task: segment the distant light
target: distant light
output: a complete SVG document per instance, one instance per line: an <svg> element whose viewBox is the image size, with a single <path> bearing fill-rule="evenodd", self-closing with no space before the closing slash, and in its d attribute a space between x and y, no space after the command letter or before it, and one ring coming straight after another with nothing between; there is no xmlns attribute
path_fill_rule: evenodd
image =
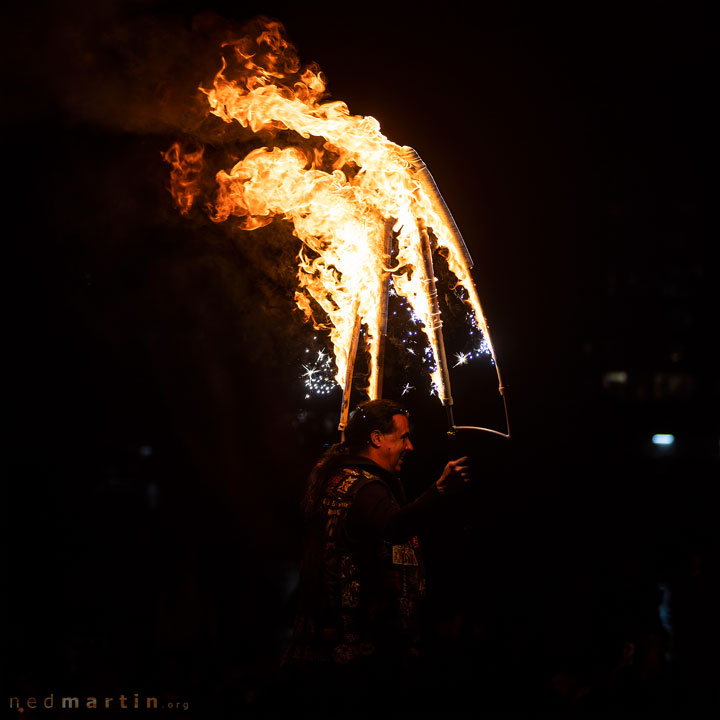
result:
<svg viewBox="0 0 720 720"><path fill-rule="evenodd" d="M611 371L604 373L602 379L603 387L606 389L616 385L625 385L628 381L628 373L625 371Z"/></svg>
<svg viewBox="0 0 720 720"><path fill-rule="evenodd" d="M153 450L152 446L142 445L139 450L139 454L144 457L149 457L153 454Z"/></svg>
<svg viewBox="0 0 720 720"><path fill-rule="evenodd" d="M674 435L670 434L655 434L652 438L652 444L659 446L669 446L674 444L675 440Z"/></svg>

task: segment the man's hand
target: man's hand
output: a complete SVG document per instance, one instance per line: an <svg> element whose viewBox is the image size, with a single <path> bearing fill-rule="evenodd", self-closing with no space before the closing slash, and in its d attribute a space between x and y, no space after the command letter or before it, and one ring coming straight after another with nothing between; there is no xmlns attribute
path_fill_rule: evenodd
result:
<svg viewBox="0 0 720 720"><path fill-rule="evenodd" d="M469 469L467 465L467 456L461 458L451 461L446 465L441 476L436 483L436 487L441 494L456 492L470 481Z"/></svg>

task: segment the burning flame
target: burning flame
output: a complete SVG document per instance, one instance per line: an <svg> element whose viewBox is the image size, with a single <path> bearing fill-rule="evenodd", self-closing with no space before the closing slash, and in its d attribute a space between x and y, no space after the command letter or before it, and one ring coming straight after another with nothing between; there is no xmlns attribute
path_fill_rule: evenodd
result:
<svg viewBox="0 0 720 720"><path fill-rule="evenodd" d="M350 115L345 102L324 100L326 84L323 75L315 65L301 67L294 47L285 39L283 26L276 22L261 19L255 33L226 43L222 64L210 88L202 88L212 113L228 124L237 123L264 138L271 138L274 146L257 148L215 176L215 196L206 206L212 220L220 223L234 216L247 231L263 226L279 216L291 222L302 245L298 258L296 305L316 327L330 330L339 385L344 384L357 315L364 325L371 360L369 395L376 398L379 376L378 358L384 319L381 298L391 275L395 292L407 300L422 322L436 363L431 377L443 400L443 383L438 369L437 312L433 310L429 288L434 284L423 257L422 234L430 230L437 246L445 249L448 266L468 295L466 301L490 354L494 356L482 310L471 276L469 259L452 220L418 169L419 159L411 148L398 146L384 137L375 118ZM164 156L171 165L171 190L181 212L188 213L201 193L199 180L204 163L202 149L184 153L177 143ZM393 236L396 252L392 266L389 241ZM321 324L315 317L317 305L326 315Z"/></svg>

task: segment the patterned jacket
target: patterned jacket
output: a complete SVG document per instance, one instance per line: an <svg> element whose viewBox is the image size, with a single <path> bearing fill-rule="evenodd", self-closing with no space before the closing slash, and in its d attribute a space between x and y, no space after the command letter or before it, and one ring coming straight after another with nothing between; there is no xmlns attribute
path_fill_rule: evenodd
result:
<svg viewBox="0 0 720 720"><path fill-rule="evenodd" d="M425 493L423 502L417 501L401 509L405 499L401 485L395 476L365 458L349 458L344 466L331 476L322 495L320 510L310 523L302 569L299 607L292 639L286 655L286 662L301 661L329 662L345 664L361 656L380 655L386 657L414 655L418 653L421 603L425 592L425 577L418 538L408 533L416 516L420 518L439 495L434 489ZM403 513L410 522L405 522L399 534L378 529L372 510L363 509L363 517L353 517L352 509L358 495L365 487L365 498L382 500L369 506L385 517Z"/></svg>

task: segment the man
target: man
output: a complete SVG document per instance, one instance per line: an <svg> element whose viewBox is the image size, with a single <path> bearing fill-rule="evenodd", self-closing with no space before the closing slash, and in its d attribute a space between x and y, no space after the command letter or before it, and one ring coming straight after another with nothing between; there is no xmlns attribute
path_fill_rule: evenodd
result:
<svg viewBox="0 0 720 720"><path fill-rule="evenodd" d="M408 504L398 477L405 455L412 450L407 411L392 400L375 400L360 404L349 418L343 442L329 448L312 471L305 501L307 535L301 575L298 610L293 635L284 661L307 703L332 709L357 707L359 702L393 690L396 697L402 697L412 681L414 660L420 655L420 610L426 584L417 533L431 521L444 502L443 496L452 493L469 481L466 457L447 463L440 478L416 500Z"/></svg>

